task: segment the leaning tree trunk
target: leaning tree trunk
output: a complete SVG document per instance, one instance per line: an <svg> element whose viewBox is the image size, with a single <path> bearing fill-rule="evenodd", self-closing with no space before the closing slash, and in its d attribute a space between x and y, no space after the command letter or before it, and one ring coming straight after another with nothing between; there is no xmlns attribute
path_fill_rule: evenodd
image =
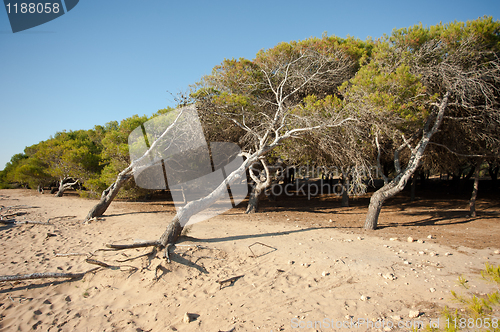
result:
<svg viewBox="0 0 500 332"><path fill-rule="evenodd" d="M208 195L195 201L191 201L181 208L177 210L177 212L174 218L167 227L163 234L161 236L158 242L160 246L165 248L165 255L168 256L168 249L170 245L174 244L180 236L182 230L186 225L191 217L200 212L208 208L227 193L227 186L247 176L244 171L258 158L254 157L245 160L239 168L231 173L217 188Z"/></svg>
<svg viewBox="0 0 500 332"><path fill-rule="evenodd" d="M261 196L266 188L265 182L260 182L262 183L256 183L254 187L253 187L249 197L249 200L247 208L245 212L247 214L257 213Z"/></svg>
<svg viewBox="0 0 500 332"><path fill-rule="evenodd" d="M469 204L470 208L470 216L472 217L476 217L476 200L478 191L481 162L478 162L475 168L474 173L474 180L473 189L471 197Z"/></svg>
<svg viewBox="0 0 500 332"><path fill-rule="evenodd" d="M447 92L444 96L438 108L438 111L432 127L428 131L424 129L422 137L415 148L411 150L411 156L405 169L404 170L400 170L399 151L396 151L394 158L398 174L394 179L375 192L371 197L368 212L365 221L364 228L370 230L374 230L377 228L378 220L382 206L385 200L392 197L403 190L406 184L409 179L419 166L427 145L432 137L437 131L443 119L446 108L448 104L449 92Z"/></svg>
<svg viewBox="0 0 500 332"><path fill-rule="evenodd" d="M401 173L388 183L374 193L371 198L364 226L365 229L374 230L377 228L378 220L384 201L392 197L403 190L407 182L417 167L420 160L418 157L418 160L414 160L410 165L408 165L404 172Z"/></svg>
<svg viewBox="0 0 500 332"><path fill-rule="evenodd" d="M89 212L85 220L89 220L93 218L99 217L103 215L125 182L132 177L129 167L120 173L117 178L116 181L105 190L103 192L100 200Z"/></svg>
<svg viewBox="0 0 500 332"><path fill-rule="evenodd" d="M62 178L59 183L59 187L57 193L56 191L55 197L62 197L64 193L65 190Z"/></svg>
<svg viewBox="0 0 500 332"><path fill-rule="evenodd" d="M63 182L71 178L63 178L65 179L61 179L59 183L59 187L57 193L54 195L57 197L62 197L66 189L72 188L72 186L77 184L78 182L78 180L72 183L65 183Z"/></svg>

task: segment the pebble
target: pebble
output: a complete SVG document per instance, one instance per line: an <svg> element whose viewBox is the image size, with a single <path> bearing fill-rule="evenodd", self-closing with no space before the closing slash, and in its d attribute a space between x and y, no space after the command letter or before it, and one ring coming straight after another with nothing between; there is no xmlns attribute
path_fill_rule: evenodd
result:
<svg viewBox="0 0 500 332"><path fill-rule="evenodd" d="M191 318L189 314L186 312L183 317L183 322L185 323L189 323L191 322Z"/></svg>
<svg viewBox="0 0 500 332"><path fill-rule="evenodd" d="M360 300L362 301L366 301L370 298L364 295L361 295Z"/></svg>
<svg viewBox="0 0 500 332"><path fill-rule="evenodd" d="M387 273L382 275L383 277L384 278L390 280L395 280L396 278L394 274L392 273Z"/></svg>
<svg viewBox="0 0 500 332"><path fill-rule="evenodd" d="M443 255L448 256L453 255L449 252L447 252Z"/></svg>
<svg viewBox="0 0 500 332"><path fill-rule="evenodd" d="M437 253L433 252L432 251L429 255L433 257L433 256L437 256Z"/></svg>
<svg viewBox="0 0 500 332"><path fill-rule="evenodd" d="M436 292L436 289L434 288L430 288L429 290L431 293Z"/></svg>
<svg viewBox="0 0 500 332"><path fill-rule="evenodd" d="M421 314L419 310L410 310L409 313L408 317L411 318L416 318Z"/></svg>
<svg viewBox="0 0 500 332"><path fill-rule="evenodd" d="M325 271L323 271L322 274L323 278L324 277L330 274L329 272Z"/></svg>
<svg viewBox="0 0 500 332"><path fill-rule="evenodd" d="M293 265L295 262L293 260L289 260L288 263L289 265Z"/></svg>
<svg viewBox="0 0 500 332"><path fill-rule="evenodd" d="M390 241L397 241L398 240L397 236L396 238L390 238Z"/></svg>
<svg viewBox="0 0 500 332"><path fill-rule="evenodd" d="M402 318L402 317L398 315L393 315L395 316L391 316L391 319L397 321L401 320Z"/></svg>
<svg viewBox="0 0 500 332"><path fill-rule="evenodd" d="M500 254L500 250L496 250L495 249L494 254Z"/></svg>
<svg viewBox="0 0 500 332"><path fill-rule="evenodd" d="M412 242L415 240L411 237L408 237L407 240L407 242Z"/></svg>
<svg viewBox="0 0 500 332"><path fill-rule="evenodd" d="M423 251L419 251L420 256L421 255L424 255L426 253Z"/></svg>
<svg viewBox="0 0 500 332"><path fill-rule="evenodd" d="M431 235L428 235L427 237L428 239L432 239L435 238Z"/></svg>
<svg viewBox="0 0 500 332"><path fill-rule="evenodd" d="M417 243L423 244L424 242L424 241L420 239L416 241L418 242Z"/></svg>

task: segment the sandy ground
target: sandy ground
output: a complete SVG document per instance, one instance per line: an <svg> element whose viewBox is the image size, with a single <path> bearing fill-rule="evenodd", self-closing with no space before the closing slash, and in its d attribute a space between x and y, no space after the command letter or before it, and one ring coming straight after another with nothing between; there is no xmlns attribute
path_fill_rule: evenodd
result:
<svg viewBox="0 0 500 332"><path fill-rule="evenodd" d="M480 278L479 272L487 262L499 266L500 232L499 208L494 201L480 201L480 216L471 220L464 211L464 201L438 201L430 205L422 201L411 203L396 199L384 209L380 219L381 230L368 232L361 229L366 207L363 201L353 202L353 207L340 209L338 205L327 208L319 200L301 211L293 201L264 204L262 213L246 216L241 208L194 225L172 253L172 263L168 264L149 248L96 252L92 258L111 265L75 280L61 279L43 279L0 283L0 330L5 331L325 331L341 330L410 331L413 324L436 322L444 305L457 307L451 298L450 290L464 292L456 283L460 275L466 276L474 294L483 294L495 288ZM0 207L18 207L12 212L26 212L15 220L50 221L51 225L0 225L0 276L41 272L76 273L86 271L97 266L85 262L86 256L55 256L70 253L88 254L110 243L131 243L137 240L153 240L159 237L174 214L173 205L160 201L145 203L114 202L102 219L86 224L81 221L95 202L71 196L59 198L26 190L0 190ZM222 285L217 281L243 276ZM419 311L419 317L409 318L410 311ZM414 243L407 242L408 235L414 237ZM446 325L441 316L439 323L442 328ZM184 321L187 312L191 322Z"/></svg>

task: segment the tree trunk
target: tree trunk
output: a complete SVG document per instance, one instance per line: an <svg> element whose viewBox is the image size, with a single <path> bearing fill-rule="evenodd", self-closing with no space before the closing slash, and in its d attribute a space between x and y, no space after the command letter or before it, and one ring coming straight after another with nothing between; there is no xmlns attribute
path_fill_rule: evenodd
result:
<svg viewBox="0 0 500 332"><path fill-rule="evenodd" d="M470 205L470 216L472 217L476 217L476 200L478 191L479 179L480 172L481 162L478 161L474 171L474 182L473 189L469 205Z"/></svg>
<svg viewBox="0 0 500 332"><path fill-rule="evenodd" d="M62 197L64 193L64 191L70 188L72 188L72 186L77 184L78 182L78 180L72 183L65 183L63 182L72 178L66 177L68 178L61 179L59 183L59 187L57 193L54 195L57 197Z"/></svg>
<svg viewBox="0 0 500 332"><path fill-rule="evenodd" d="M259 201L262 195L265 190L271 183L271 177L269 169L264 159L259 160L263 166L264 174L257 176L253 173L253 169L249 169L249 173L252 179L254 180L255 184L250 194L249 201L245 214L249 214L258 212Z"/></svg>
<svg viewBox="0 0 500 332"><path fill-rule="evenodd" d="M115 182L106 189L102 193L100 201L90 210L85 220L89 220L93 218L99 217L103 215L125 182L133 176L127 172L121 172L118 176Z"/></svg>
<svg viewBox="0 0 500 332"><path fill-rule="evenodd" d="M489 174L491 178L491 189L492 191L496 190L497 186L497 180L500 167L498 166L493 167L491 164L488 169Z"/></svg>
<svg viewBox="0 0 500 332"><path fill-rule="evenodd" d="M412 175L411 186L410 200L411 202L415 201L416 187L416 174L414 174Z"/></svg>
<svg viewBox="0 0 500 332"><path fill-rule="evenodd" d="M400 170L399 151L396 151L394 156L396 168L399 168L399 174L392 180L374 193L371 198L369 207L365 222L364 228L368 230L375 230L377 227L379 217L383 202L387 199L402 191L406 185L406 183L420 165L420 161L433 134L436 133L443 119L444 113L448 104L449 92L447 92L440 103L436 117L431 128L427 131L427 127L423 132L422 137L415 148L411 150L411 155L405 170Z"/></svg>
<svg viewBox="0 0 500 332"><path fill-rule="evenodd" d="M342 196L341 207L349 207L349 192L348 194L349 188L349 179L348 175L344 174L342 176Z"/></svg>
<svg viewBox="0 0 500 332"><path fill-rule="evenodd" d="M62 197L64 193L65 190L62 178L59 183L59 187L57 193L56 191L55 197Z"/></svg>
<svg viewBox="0 0 500 332"><path fill-rule="evenodd" d="M265 187L264 183L256 183L254 187L253 187L249 197L249 200L247 208L245 212L247 214L257 213L258 212L259 202L263 192L264 189L265 191Z"/></svg>
<svg viewBox="0 0 500 332"><path fill-rule="evenodd" d="M208 195L195 201L191 201L178 210L176 215L160 238L159 243L166 248L165 254L168 255L168 246L175 243L179 237L183 228L185 227L191 217L209 207L213 204L227 192L227 186L241 179L246 176L246 171L251 164L255 162L259 156L257 153L252 156L247 158L239 168L227 176L226 180L221 183L214 191ZM263 149L261 153L268 152Z"/></svg>
<svg viewBox="0 0 500 332"><path fill-rule="evenodd" d="M179 220L177 214L174 218L167 227L167 228L160 238L159 242L162 246L168 250L168 245L176 243L181 234L183 228L179 222Z"/></svg>
<svg viewBox="0 0 500 332"><path fill-rule="evenodd" d="M380 189L374 193L371 198L364 226L365 229L373 230L377 228L377 225L382 206L385 200L384 193Z"/></svg>

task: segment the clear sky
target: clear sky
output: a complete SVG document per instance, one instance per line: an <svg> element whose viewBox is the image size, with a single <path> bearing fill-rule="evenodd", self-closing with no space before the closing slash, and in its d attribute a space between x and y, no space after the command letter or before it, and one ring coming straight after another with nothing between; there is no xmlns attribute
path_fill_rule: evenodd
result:
<svg viewBox="0 0 500 332"><path fill-rule="evenodd" d="M310 37L320 37L324 32L341 37L352 36L365 40L369 35L375 39L392 30L421 23L428 26L443 22L471 20L486 15L500 20L500 0L392 1L289 1L181 1L159 0L81 0L77 6L65 15L40 26L14 34L10 27L6 10L0 7L0 170L12 155L23 152L25 147L47 139L58 131L88 129L115 120L119 121L134 114L149 115L168 106L176 106L171 93L183 92L225 58L253 58L259 50L269 48L283 41L301 40Z"/></svg>

